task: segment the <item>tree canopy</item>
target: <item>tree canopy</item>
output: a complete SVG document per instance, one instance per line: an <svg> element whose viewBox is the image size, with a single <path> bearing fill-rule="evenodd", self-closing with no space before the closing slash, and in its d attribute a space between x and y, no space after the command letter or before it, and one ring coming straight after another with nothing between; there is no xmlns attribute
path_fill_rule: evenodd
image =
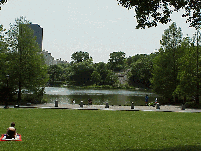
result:
<svg viewBox="0 0 201 151"><path fill-rule="evenodd" d="M143 28L148 27L157 26L158 23L166 24L171 21L171 17L169 16L175 11L179 12L178 11L182 9L186 10L182 16L183 17L187 17L187 18L186 22L190 22L190 26L192 26L198 28L201 24L201 1L197 0L117 0L119 5L120 5L129 9L130 9L134 8L135 10L136 15L133 17L136 17L138 25L136 26L137 30L139 28Z"/></svg>
<svg viewBox="0 0 201 151"><path fill-rule="evenodd" d="M10 75L9 83L10 81L10 87L19 88L19 101L21 98L21 89L24 88L33 92L39 92L42 86L43 88L46 83L48 78L47 77L47 67L45 64L43 54L41 53L42 51L39 47L38 43L36 41L36 37L34 37L33 30L27 25L31 23L30 22L21 16L20 18L16 19L14 24L10 24L10 28L8 31L8 38L6 38L7 43L9 48L7 60L9 61L9 66L8 73L6 73Z"/></svg>
<svg viewBox="0 0 201 151"><path fill-rule="evenodd" d="M0 0L0 11L1 9L1 5L7 2L7 0Z"/></svg>
<svg viewBox="0 0 201 151"><path fill-rule="evenodd" d="M179 64L178 66L178 61L182 54L183 54L183 50L182 53L180 47L181 45L182 33L180 28L177 28L176 24L172 22L172 24L169 28L164 31L164 35L162 35L161 46L159 50L159 54L155 57L154 61L153 72L152 84L153 89L156 93L161 94L165 97L167 98L171 98L173 94L173 93L176 88L178 84L178 79L177 79Z"/></svg>
<svg viewBox="0 0 201 151"><path fill-rule="evenodd" d="M73 58L73 61L77 63L81 62L86 61L89 59L92 59L92 57L89 57L89 53L88 52L76 51L78 52L74 52L71 57L72 60Z"/></svg>
<svg viewBox="0 0 201 151"><path fill-rule="evenodd" d="M124 68L125 54L126 53L119 51L121 52L116 52L110 53L109 66L111 70L118 71L122 70Z"/></svg>
<svg viewBox="0 0 201 151"><path fill-rule="evenodd" d="M0 76L1 78L1 73L5 71L5 69L3 69L3 65L5 64L6 57L6 53L8 49L7 50L7 45L4 39L4 31L5 31L2 25L0 25L0 59L1 57L0 64Z"/></svg>

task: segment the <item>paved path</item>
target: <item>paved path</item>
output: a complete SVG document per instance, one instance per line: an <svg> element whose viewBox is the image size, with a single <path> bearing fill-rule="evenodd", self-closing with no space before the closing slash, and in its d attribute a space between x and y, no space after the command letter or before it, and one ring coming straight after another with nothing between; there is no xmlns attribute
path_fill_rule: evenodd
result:
<svg viewBox="0 0 201 151"><path fill-rule="evenodd" d="M105 105L84 105L81 108L79 104L58 104L58 108L57 106L56 108L54 103L48 103L46 104L32 104L29 106L20 106L20 108L35 108L52 109L70 109L87 110L110 110L131 111L152 111L169 112L201 112L201 109L190 109L188 108L184 110L181 110L181 106L166 105L162 105L161 104L160 109L156 109L156 107L148 106L134 106L134 109L131 109L131 106L113 106L109 105L109 108L105 108ZM9 106L10 108L14 108L14 106ZM3 108L5 106L0 106L0 108Z"/></svg>

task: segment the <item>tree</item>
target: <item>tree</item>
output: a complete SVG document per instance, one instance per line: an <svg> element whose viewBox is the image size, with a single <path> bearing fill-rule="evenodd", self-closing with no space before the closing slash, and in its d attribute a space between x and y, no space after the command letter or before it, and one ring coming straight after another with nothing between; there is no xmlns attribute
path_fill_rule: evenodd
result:
<svg viewBox="0 0 201 151"><path fill-rule="evenodd" d="M181 46L182 33L180 28L177 28L176 24L174 22L169 28L164 31L164 35L162 36L161 45L162 45L160 49L159 48L159 53L154 59L153 72L152 85L153 89L156 93L160 94L169 99L173 96L173 92L174 92L179 82L177 78L179 65L178 66L178 61L180 57L181 57L183 53L182 49L179 49Z"/></svg>
<svg viewBox="0 0 201 151"><path fill-rule="evenodd" d="M62 75L64 74L62 69L60 65L52 65L48 67L49 80L50 84L55 84L55 81L61 81Z"/></svg>
<svg viewBox="0 0 201 151"><path fill-rule="evenodd" d="M71 66L69 67L68 76L69 74L68 82L73 85L80 85L78 86L86 85L90 85L91 83L91 76L94 70L92 59L92 57L89 57L89 53L88 52L84 52L80 51L81 52L77 52L73 53L71 58L75 61L71 62Z"/></svg>
<svg viewBox="0 0 201 151"><path fill-rule="evenodd" d="M107 76L109 71L106 63L102 62L98 62L100 63L96 63L95 66L96 70L99 74L101 78L100 81L100 83L98 84L103 85L105 84L105 80Z"/></svg>
<svg viewBox="0 0 201 151"><path fill-rule="evenodd" d="M92 75L91 75L93 83L95 83L97 86L100 82L101 78L100 74L96 71L93 71Z"/></svg>
<svg viewBox="0 0 201 151"><path fill-rule="evenodd" d="M200 53L199 46L200 41L200 37L201 36L197 35L191 39L188 37L183 39L183 41L181 47L184 51L184 55L179 59L179 64L180 64L179 68L178 77L179 83L175 91L176 94L183 95L184 97L185 98L194 96L197 104L199 104L199 96L201 92L200 91L199 87L201 82L200 77L201 76L199 71L200 71L201 62L199 54ZM197 46L195 46L195 39L197 39Z"/></svg>
<svg viewBox="0 0 201 151"><path fill-rule="evenodd" d="M21 98L21 92L22 88L26 89L35 93L41 92L48 79L47 74L47 67L44 60L43 56L42 51L39 47L38 43L36 41L36 37L33 36L33 30L29 27L30 21L29 21L22 17L16 19L14 24L10 24L10 28L8 32L8 35L7 42L9 45L9 70L10 80L9 78L10 84L14 87L19 88L18 99L20 102Z"/></svg>
<svg viewBox="0 0 201 151"><path fill-rule="evenodd" d="M131 67L131 70L129 74L129 78L130 84L132 84L136 86L137 85L139 87L144 87L149 88L151 84L150 80L152 76L152 75L151 71L152 73L153 63L153 58L154 58L156 54L152 54L148 55L142 54L144 55L136 55L137 57L141 56L137 61L132 63L130 67Z"/></svg>
<svg viewBox="0 0 201 151"><path fill-rule="evenodd" d="M115 76L115 73L110 70L108 70L108 73L105 80L105 85L107 85L116 86L118 82L118 78L116 74Z"/></svg>
<svg viewBox="0 0 201 151"><path fill-rule="evenodd" d="M3 5L4 4L8 1L6 0L0 0L0 11L1 9L1 3Z"/></svg>
<svg viewBox="0 0 201 151"><path fill-rule="evenodd" d="M7 64L8 66L7 57L7 53L8 49L7 48L8 46L5 41L4 36L5 28L4 30L3 25L0 25L0 79L3 81L0 81L0 85L2 84L7 80L5 79L7 74L8 74L7 71L8 68Z"/></svg>
<svg viewBox="0 0 201 151"><path fill-rule="evenodd" d="M179 82L176 89L174 93L187 97L185 96L195 96L196 88L196 59L195 50L191 44L190 38L184 38L182 42L180 50L181 49L183 49L185 55L184 55L178 60L179 64L179 70L177 78L178 78Z"/></svg>
<svg viewBox="0 0 201 151"><path fill-rule="evenodd" d="M10 91L8 87L8 82L6 78L6 75L8 75L8 63L9 63L7 59L8 59L8 53L7 55L8 49L8 45L6 44L4 36L5 36L5 28L4 30L3 25L0 25L0 102L3 101L4 101L7 106L7 102L9 99L10 93L9 93Z"/></svg>
<svg viewBox="0 0 201 151"><path fill-rule="evenodd" d="M71 69L71 73L70 78L73 83L73 84L81 86L84 85L90 85L91 83L91 76L93 72L94 71L93 66L92 64L86 61L82 62L80 62L72 65Z"/></svg>
<svg viewBox="0 0 201 151"><path fill-rule="evenodd" d="M61 75L60 80L64 82L66 82L68 78L69 71L70 65L69 63L65 64L59 64L59 66L61 69Z"/></svg>
<svg viewBox="0 0 201 151"><path fill-rule="evenodd" d="M128 68L132 65L131 64L135 63L137 61L142 58L143 58L148 54L138 54L136 55L131 57L130 55L127 59L126 57L126 64Z"/></svg>
<svg viewBox="0 0 201 151"><path fill-rule="evenodd" d="M143 0L116 0L118 1L118 5L120 5L129 9L135 8L135 13L137 14L133 17L136 17L138 25L136 26L137 30L139 28L143 28L148 27L157 26L158 23L166 24L171 21L170 16L171 15L173 11L178 11L184 8L185 12L182 16L183 17L187 17L186 23L187 22L191 22L190 26L196 27L196 28L200 26L201 24L201 1L193 0Z"/></svg>
<svg viewBox="0 0 201 151"><path fill-rule="evenodd" d="M74 62L78 63L81 62L89 60L87 59L91 59L93 58L89 57L89 53L88 52L84 52L81 51L73 53L71 57L74 61Z"/></svg>
<svg viewBox="0 0 201 151"><path fill-rule="evenodd" d="M115 71L119 71L123 69L124 69L125 65L124 61L125 63L125 53L120 51L121 52L116 52L110 53L110 58L108 63L111 70Z"/></svg>

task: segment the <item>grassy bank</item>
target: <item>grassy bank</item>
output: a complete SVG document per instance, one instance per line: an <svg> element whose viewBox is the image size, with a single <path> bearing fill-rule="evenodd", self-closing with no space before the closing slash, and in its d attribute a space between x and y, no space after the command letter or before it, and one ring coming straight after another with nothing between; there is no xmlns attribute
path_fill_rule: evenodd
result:
<svg viewBox="0 0 201 151"><path fill-rule="evenodd" d="M1 142L0 145L1 149L6 150L201 150L200 142L201 138L201 132L200 128L201 118L201 114L197 113L180 113L146 112L107 111L91 111L69 110L33 109L0 109L1 117L1 125L0 130L1 134L5 133L7 128L13 120L16 124L17 132L22 135L22 142Z"/></svg>

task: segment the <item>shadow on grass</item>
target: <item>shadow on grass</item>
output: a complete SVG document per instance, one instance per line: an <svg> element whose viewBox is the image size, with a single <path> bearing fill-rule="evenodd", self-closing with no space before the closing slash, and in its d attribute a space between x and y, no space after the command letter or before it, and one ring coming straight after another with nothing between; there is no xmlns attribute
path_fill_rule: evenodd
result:
<svg viewBox="0 0 201 151"><path fill-rule="evenodd" d="M167 148L159 149L125 149L119 151L201 151L201 145L187 145L185 146L179 146Z"/></svg>

